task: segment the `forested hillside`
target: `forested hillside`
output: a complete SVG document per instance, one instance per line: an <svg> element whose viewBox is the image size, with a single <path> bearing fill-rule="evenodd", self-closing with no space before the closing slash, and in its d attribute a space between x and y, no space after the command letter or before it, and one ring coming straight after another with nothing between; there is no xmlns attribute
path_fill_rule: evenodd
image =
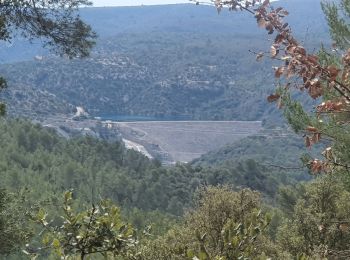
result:
<svg viewBox="0 0 350 260"><path fill-rule="evenodd" d="M128 219L140 233L148 225L152 225L153 229L152 234L157 235L163 234L191 208L196 197L196 192L206 186L228 185L233 189L249 188L260 191L265 202L276 204L278 189L285 185L292 185L309 178L306 172L302 169L284 171L264 164L256 156L252 150L247 149L244 157L234 156L229 160L217 159L215 164L208 159L206 163L180 164L169 167L162 166L159 162L150 160L140 153L125 148L123 144L118 142L110 143L90 137L78 137L68 140L56 134L53 130L22 120L4 120L0 122L1 139L0 170L2 182L0 188L12 192L22 194L26 202L17 202L14 207L18 207L19 214L23 214L23 208L27 205L44 207L52 215L62 214L61 197L65 191L72 190L74 194L76 209L82 209L96 203L102 198L108 198L122 208L123 218ZM298 161L294 153L301 152L302 148L289 146L285 147L283 155L279 150L274 149L279 141L271 139L265 141L265 145L271 145L270 156L294 162ZM240 154L241 148L247 146L244 140L241 146L237 145L236 153ZM33 225L29 223L22 225Z"/></svg>
<svg viewBox="0 0 350 260"><path fill-rule="evenodd" d="M2 178L2 187L8 187L14 191L27 186L32 192L32 199L38 199L53 198L67 190L74 189L77 196L83 203L90 203L101 197L113 199L116 203L125 208L138 208L142 210L158 210L176 215L181 215L184 208L190 205L193 192L201 185L205 184L210 185L229 184L257 189L265 193L267 199L274 198L277 188L282 184L292 183L296 179L300 179L300 174L290 174L282 176L275 171L256 163L253 159L249 159L249 153L245 153L246 158L236 159L229 167L220 165L213 167L184 165L180 164L173 167L163 167L156 161L151 161L140 153L125 149L122 143L110 143L89 137L76 138L69 140L59 136L52 130L20 120L10 121L2 120L0 126L2 152L0 156L0 166ZM282 157L288 158L295 150L287 151ZM271 156L277 155L278 151L271 150Z"/></svg>
<svg viewBox="0 0 350 260"><path fill-rule="evenodd" d="M301 158L307 155L310 156L317 154L321 149L317 145L306 151L304 142L300 137L291 131L283 129L277 130L262 130L259 134L250 136L221 148L210 152L191 162L192 165L217 165L230 160L238 160L253 159L267 165L273 165L277 167L279 165L288 168L292 167L296 168L302 165Z"/></svg>
<svg viewBox="0 0 350 260"><path fill-rule="evenodd" d="M279 119L279 112L268 106L264 97L273 87L271 67L273 63L266 61L257 64L254 54L248 51L259 51L268 47L269 43L249 15L241 13L232 16L225 11L218 15L209 7L188 5L122 8L94 8L83 10L83 16L96 30L100 37L90 59L72 61L59 59L39 52L31 56L40 55L37 60L1 65L0 72L8 79L10 88L3 95L9 104L10 114L18 114L30 116L72 112L74 106L83 106L93 115L138 115L162 117L173 116L185 116L189 119L212 120L258 120L272 118L272 122ZM322 42L329 43L325 24L316 0L301 4L280 3L291 8L290 23L305 41L308 46L315 46ZM7 52L19 56L15 43L13 48L4 48ZM301 24L298 17L309 17ZM13 58L17 60L25 60L26 56ZM317 7L311 9L304 5Z"/></svg>

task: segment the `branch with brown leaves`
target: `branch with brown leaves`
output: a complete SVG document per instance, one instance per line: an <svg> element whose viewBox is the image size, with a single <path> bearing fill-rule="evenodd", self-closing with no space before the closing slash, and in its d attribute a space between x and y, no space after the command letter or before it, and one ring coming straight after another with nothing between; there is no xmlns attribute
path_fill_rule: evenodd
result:
<svg viewBox="0 0 350 260"><path fill-rule="evenodd" d="M292 30L288 23L284 22L284 18L289 15L288 11L281 7L275 8L271 5L269 0L210 0L207 4L214 5L219 13L226 7L231 11L237 10L246 11L254 16L259 27L265 29L269 35L275 34L274 39L269 52L269 58L282 62L278 67L274 67L274 74L276 79L283 83L283 90L288 91L292 88L302 91L306 91L313 100L322 97L327 93L332 93L333 98L326 101L317 106L316 111L318 117L326 117L334 119L335 115L340 115L350 110L350 49L341 58L340 64L333 64L329 66L323 65L318 56L307 52L307 51L292 34ZM343 165L345 169L348 169L348 165L337 162L330 156L332 147L328 147L323 153L325 161L318 160L316 159L310 162L310 168L315 173L323 172ZM308 148L321 140L321 131L313 126L309 126L305 131L309 133L305 137L305 143ZM268 102L277 102L279 108L283 106L283 98L281 94L277 92L267 96ZM259 51L256 55L257 60L261 60L267 54ZM343 125L349 123L342 120ZM198 4L200 3L195 0L190 0Z"/></svg>

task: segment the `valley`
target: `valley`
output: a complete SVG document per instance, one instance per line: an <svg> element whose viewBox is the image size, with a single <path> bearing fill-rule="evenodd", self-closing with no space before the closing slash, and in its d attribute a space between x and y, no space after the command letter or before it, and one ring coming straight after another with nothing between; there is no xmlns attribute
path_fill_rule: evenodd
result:
<svg viewBox="0 0 350 260"><path fill-rule="evenodd" d="M217 150L248 136L260 134L275 138L275 132L266 129L285 128L286 124L279 110L267 104L266 98L274 89L277 82L273 80L271 68L275 63L263 58L258 64L250 51L268 48L270 39L266 42L264 33L256 26L255 21L243 13L232 14L224 12L219 16L208 6L175 5L134 8L90 8L82 10L82 17L95 29L99 36L96 47L88 58L71 60L58 57L40 48L36 41L33 46L28 45L21 39L15 40L12 45L0 45L0 55L6 57L7 62L0 62L0 74L7 79L9 87L0 93L0 98L6 102L9 117L24 117L49 128L53 128L62 136L68 138L86 135L110 141L124 141L125 145L165 164L170 165L176 162L190 162L213 150ZM313 1L303 3L303 7L281 1L292 12L289 21L308 46L314 46L320 38L327 44L325 21L321 15L320 7L316 8L303 24L297 18L306 14L305 8L314 7ZM81 120L73 117L82 106L89 115ZM318 101L303 100L310 110ZM314 27L312 33L305 29L305 25ZM105 115L124 115L115 118Z"/></svg>

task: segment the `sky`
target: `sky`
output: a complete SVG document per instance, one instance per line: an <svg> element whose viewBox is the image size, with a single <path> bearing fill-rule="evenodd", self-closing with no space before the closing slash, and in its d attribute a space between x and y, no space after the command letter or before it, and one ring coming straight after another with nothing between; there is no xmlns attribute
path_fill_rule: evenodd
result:
<svg viewBox="0 0 350 260"><path fill-rule="evenodd" d="M170 4L185 3L189 3L189 0L92 0L94 4L94 6L130 6L147 5L151 5Z"/></svg>

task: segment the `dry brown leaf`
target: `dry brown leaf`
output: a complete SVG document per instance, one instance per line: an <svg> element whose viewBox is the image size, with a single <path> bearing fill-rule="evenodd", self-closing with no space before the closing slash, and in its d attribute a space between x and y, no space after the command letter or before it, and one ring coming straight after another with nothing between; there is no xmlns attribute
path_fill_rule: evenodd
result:
<svg viewBox="0 0 350 260"><path fill-rule="evenodd" d="M277 101L280 97L280 95L278 94L272 94L267 97L267 101L271 103L272 102Z"/></svg>
<svg viewBox="0 0 350 260"><path fill-rule="evenodd" d="M285 67L278 67L275 71L275 76L276 78L280 78L280 76L284 73Z"/></svg>
<svg viewBox="0 0 350 260"><path fill-rule="evenodd" d="M333 64L332 66L328 66L327 69L329 76L331 81L335 81L337 77L340 70L336 67Z"/></svg>
<svg viewBox="0 0 350 260"><path fill-rule="evenodd" d="M306 129L307 131L312 132L318 132L318 129L314 127L310 126L309 125Z"/></svg>
<svg viewBox="0 0 350 260"><path fill-rule="evenodd" d="M257 19L258 26L261 28L264 28L266 26L266 22L264 18L260 17L261 18Z"/></svg>

